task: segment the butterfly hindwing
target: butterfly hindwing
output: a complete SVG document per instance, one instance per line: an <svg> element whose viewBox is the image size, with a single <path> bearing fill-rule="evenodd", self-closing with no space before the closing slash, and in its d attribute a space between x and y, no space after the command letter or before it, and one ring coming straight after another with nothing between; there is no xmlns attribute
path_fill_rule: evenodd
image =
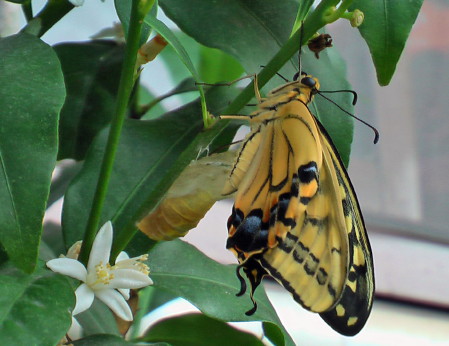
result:
<svg viewBox="0 0 449 346"><path fill-rule="evenodd" d="M348 276L340 299L334 308L321 314L321 317L335 329L341 333L348 335L356 335L364 325L371 311L374 288L374 282L373 263L371 254L371 250L359 204L348 175L339 157L333 144L322 125L319 124L325 137L327 150L325 155L329 157L325 161L329 163L329 170L335 171L340 189L340 195L341 203L344 213L347 236L349 241L348 254Z"/></svg>
<svg viewBox="0 0 449 346"><path fill-rule="evenodd" d="M292 294L295 300L307 309L319 313L324 320L336 330L345 335L354 335L363 327L370 312L374 286L371 253L359 205L345 169L331 140L322 126L312 115L307 106L319 85L317 80L309 75L298 81L290 82L272 91L259 105L258 110L249 116L251 129L239 153L225 192L237 191L232 214L228 222L229 235L226 247L235 253L251 285L251 296L265 274L272 276Z"/></svg>

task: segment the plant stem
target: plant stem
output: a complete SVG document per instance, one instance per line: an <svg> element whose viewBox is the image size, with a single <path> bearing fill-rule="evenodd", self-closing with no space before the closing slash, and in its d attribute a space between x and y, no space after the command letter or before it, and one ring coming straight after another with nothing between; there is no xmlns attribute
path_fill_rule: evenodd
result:
<svg viewBox="0 0 449 346"><path fill-rule="evenodd" d="M115 112L111 125L99 176L93 202L86 229L80 255L80 261L87 265L88 257L99 226L102 211L106 197L115 158L130 96L133 88L135 73L135 68L137 52L139 48L142 24L142 14L140 10L141 0L133 0L124 60L122 68Z"/></svg>
<svg viewBox="0 0 449 346"><path fill-rule="evenodd" d="M325 19L327 23L331 23L342 17L344 17L344 15L346 11L349 7L352 4L353 0L343 0L338 9L334 7L329 8L326 14L325 15Z"/></svg>
<svg viewBox="0 0 449 346"><path fill-rule="evenodd" d="M69 12L75 7L69 1L63 0L50 0L40 12L31 20L29 20L27 15L28 24L22 29L22 32L29 32L34 33L37 37L41 37L43 35L55 24ZM33 32L37 22L39 24L37 32Z"/></svg>
<svg viewBox="0 0 449 346"><path fill-rule="evenodd" d="M26 20L28 22L33 19L33 14L31 1L27 2L26 2L21 5L22 6L22 10Z"/></svg>

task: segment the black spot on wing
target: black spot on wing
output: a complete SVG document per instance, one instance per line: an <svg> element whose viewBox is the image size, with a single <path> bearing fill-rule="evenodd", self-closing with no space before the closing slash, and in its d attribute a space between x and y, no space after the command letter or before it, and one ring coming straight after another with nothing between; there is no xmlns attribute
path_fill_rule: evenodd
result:
<svg viewBox="0 0 449 346"><path fill-rule="evenodd" d="M351 215L353 210L352 205L348 202L347 198L343 198L342 201L342 206L345 217L347 217Z"/></svg>
<svg viewBox="0 0 449 346"><path fill-rule="evenodd" d="M309 223L315 227L317 227L320 229L322 229L326 224L327 218L321 219L320 219L307 215L307 213L304 221L304 225L305 224Z"/></svg>
<svg viewBox="0 0 449 346"><path fill-rule="evenodd" d="M305 165L301 165L298 170L298 175L300 182L305 184L309 183L314 180L318 181L318 173L317 164L313 161L312 161Z"/></svg>
<svg viewBox="0 0 449 346"><path fill-rule="evenodd" d="M361 276L364 277L367 275L367 266L365 265L354 265L354 264L352 265L353 273L351 270L350 274L354 273L354 277L355 276L351 281L356 281L354 280L358 279L356 278Z"/></svg>
<svg viewBox="0 0 449 346"><path fill-rule="evenodd" d="M299 193L299 179L297 173L293 174L291 186L290 191L290 195L293 197L298 197Z"/></svg>
<svg viewBox="0 0 449 346"><path fill-rule="evenodd" d="M315 275L315 274L318 269L319 263L319 259L311 252L310 252L307 257L306 262L304 266L304 269L307 274L312 276Z"/></svg>
<svg viewBox="0 0 449 346"><path fill-rule="evenodd" d="M312 198L310 197L302 197L304 196L300 197L300 203L304 205L306 205L310 202Z"/></svg>
<svg viewBox="0 0 449 346"><path fill-rule="evenodd" d="M254 209L238 224L235 217L232 223L236 228L236 232L232 236L228 238L226 248L235 248L238 250L245 252L250 252L266 248L268 240L268 232L269 224L262 221L263 213L262 209ZM240 215L244 214L239 209L235 209L235 215ZM234 215L234 211L231 216Z"/></svg>
<svg viewBox="0 0 449 346"><path fill-rule="evenodd" d="M281 195L280 194L279 199L277 204L271 208L270 213L270 218L269 223L270 227L274 226L276 222L281 222L284 226L292 228L297 224L293 218L286 218L285 215L289 205L291 197L290 193L285 193Z"/></svg>
<svg viewBox="0 0 449 346"><path fill-rule="evenodd" d="M331 249L331 253L335 253L333 252L340 254L341 254L341 249L338 249L334 247Z"/></svg>
<svg viewBox="0 0 449 346"><path fill-rule="evenodd" d="M326 283L328 276L328 275L325 269L321 267L319 269L316 277L317 281L320 285L324 285Z"/></svg>
<svg viewBox="0 0 449 346"><path fill-rule="evenodd" d="M353 282L355 282L357 279L357 275L356 273L351 271L348 275L348 281Z"/></svg>
<svg viewBox="0 0 449 346"><path fill-rule="evenodd" d="M278 237L276 238L278 242L278 248L282 250L287 253L290 253L296 245L297 241L298 241L298 237L288 232L286 235L285 239L282 240L282 239Z"/></svg>
<svg viewBox="0 0 449 346"><path fill-rule="evenodd" d="M328 291L331 296L335 298L336 298L337 295L336 290L329 282L328 287Z"/></svg>
<svg viewBox="0 0 449 346"><path fill-rule="evenodd" d="M302 264L304 261L305 257L307 253L304 251L300 251L302 250L295 249L293 252L293 258L297 263Z"/></svg>
<svg viewBox="0 0 449 346"><path fill-rule="evenodd" d="M298 242L296 246L293 251L293 258L297 263L302 264L306 258L309 253L310 249L303 244L302 242Z"/></svg>
<svg viewBox="0 0 449 346"><path fill-rule="evenodd" d="M284 240L279 237L276 237L277 243L278 243L277 247L287 253L290 253L292 250L295 244L293 242L287 241ZM287 235L289 234L288 232Z"/></svg>
<svg viewBox="0 0 449 346"><path fill-rule="evenodd" d="M240 225L243 220L244 216L243 212L239 209L236 210L234 206L233 206L231 215L230 216L228 219L227 225L228 231L232 225L233 226L236 228Z"/></svg>

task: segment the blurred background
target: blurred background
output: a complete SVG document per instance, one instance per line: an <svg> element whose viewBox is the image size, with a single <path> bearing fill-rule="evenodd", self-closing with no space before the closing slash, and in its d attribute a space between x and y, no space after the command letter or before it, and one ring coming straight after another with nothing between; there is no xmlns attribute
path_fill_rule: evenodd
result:
<svg viewBox="0 0 449 346"><path fill-rule="evenodd" d="M348 64L348 79L360 97L355 113L380 131L380 142L373 146L371 129L355 121L355 133L349 172L363 210L373 250L376 279L376 298L372 314L367 324L360 334L352 338L345 338L332 331L319 317L304 310L278 285L266 281L267 290L282 321L295 340L307 345L390 345L415 344L426 345L449 344L449 74L449 3L445 0L425 0L390 85L382 88L377 85L375 72L367 46L363 42L358 31L343 21L327 26L335 46ZM89 0L82 6L71 11L62 22L42 37L49 45L64 41L83 41L118 21L112 1ZM196 228L184 238L209 256L224 263L237 263L235 257L224 248L227 236L226 222L233 204L230 200L217 203ZM172 53L164 51L161 56L145 68L142 75L143 83L157 95L167 92L176 84L164 64L164 57ZM16 32L24 23L19 6L0 1L0 31L3 36ZM192 309L188 304L178 301L161 314ZM167 109L176 108L182 101L173 96L163 103ZM59 208L54 206L47 220L59 221ZM161 11L159 17L173 27ZM198 94L191 93L190 99L196 98Z"/></svg>

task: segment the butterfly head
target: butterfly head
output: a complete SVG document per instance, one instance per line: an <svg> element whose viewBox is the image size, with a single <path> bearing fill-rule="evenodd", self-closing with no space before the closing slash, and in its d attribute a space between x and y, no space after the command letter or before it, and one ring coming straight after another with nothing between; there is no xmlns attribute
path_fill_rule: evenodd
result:
<svg viewBox="0 0 449 346"><path fill-rule="evenodd" d="M319 92L320 84L317 78L304 72L297 72L294 76L294 80L299 86L300 91L300 95L306 97L301 101L308 103L312 101L313 96Z"/></svg>

